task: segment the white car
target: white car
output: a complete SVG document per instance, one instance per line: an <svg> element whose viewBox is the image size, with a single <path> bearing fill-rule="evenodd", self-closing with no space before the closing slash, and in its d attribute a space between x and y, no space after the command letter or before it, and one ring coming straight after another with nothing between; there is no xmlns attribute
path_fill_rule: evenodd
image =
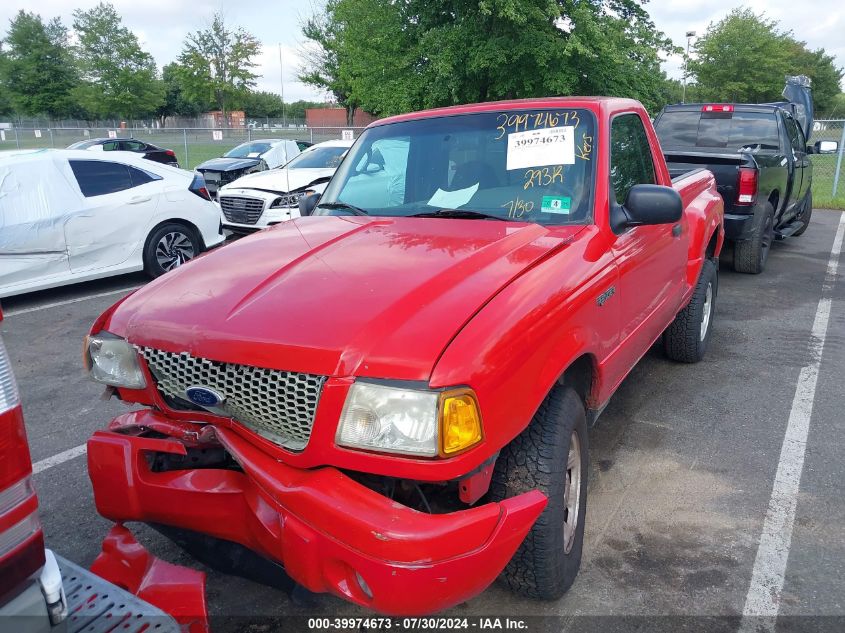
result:
<svg viewBox="0 0 845 633"><path fill-rule="evenodd" d="M210 159L194 168L204 176L210 194L215 198L219 188L245 175L279 167L287 163L301 152L297 141L281 139L256 139L237 146L225 153L222 157Z"/></svg>
<svg viewBox="0 0 845 633"><path fill-rule="evenodd" d="M180 169L152 162L130 152L93 153L85 150L0 151L0 297L4 297L109 276L144 270L153 277L163 274L224 240L218 208L211 200L202 177Z"/></svg>
<svg viewBox="0 0 845 633"><path fill-rule="evenodd" d="M222 211L224 228L237 232L246 232L267 227L299 216L298 205L299 198L307 192L321 193L354 142L350 140L333 140L316 144L308 148L281 168L249 174L221 188L217 195Z"/></svg>

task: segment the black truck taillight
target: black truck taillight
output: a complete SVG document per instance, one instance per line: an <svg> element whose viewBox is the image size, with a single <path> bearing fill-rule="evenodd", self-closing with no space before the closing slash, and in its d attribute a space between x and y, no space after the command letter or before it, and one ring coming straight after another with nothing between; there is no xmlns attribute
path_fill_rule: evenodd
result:
<svg viewBox="0 0 845 633"><path fill-rule="evenodd" d="M32 468L18 391L11 370L11 362L0 339L0 599L14 589L44 565L45 559L43 533L37 513L37 500L31 480Z"/></svg>
<svg viewBox="0 0 845 633"><path fill-rule="evenodd" d="M206 200L211 201L212 199L206 186L205 181L203 176L199 174L195 174L190 186L189 185L189 190L196 195Z"/></svg>
<svg viewBox="0 0 845 633"><path fill-rule="evenodd" d="M735 205L740 206L751 206L756 200L758 188L758 170L755 168L747 168L743 167L739 169L737 184L737 193Z"/></svg>

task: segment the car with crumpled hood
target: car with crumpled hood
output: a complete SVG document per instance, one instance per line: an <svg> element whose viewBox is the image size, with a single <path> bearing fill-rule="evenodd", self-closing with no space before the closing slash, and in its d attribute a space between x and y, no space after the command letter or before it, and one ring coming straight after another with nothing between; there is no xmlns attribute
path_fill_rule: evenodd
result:
<svg viewBox="0 0 845 633"><path fill-rule="evenodd" d="M300 152L299 144L295 141L282 139L254 139L239 145L224 153L222 157L210 159L198 165L194 170L201 174L205 180L206 186L212 197L216 198L218 190L223 186L245 175L278 167L288 162Z"/></svg>
<svg viewBox="0 0 845 633"><path fill-rule="evenodd" d="M305 194L322 192L353 143L351 140L332 140L316 144L308 148L281 167L249 174L222 187L218 193L224 228L237 233L252 232L299 216L298 201Z"/></svg>
<svg viewBox="0 0 845 633"><path fill-rule="evenodd" d="M724 236L723 204L710 171L696 170L671 178L647 113L640 103L628 99L571 97L485 103L406 114L373 123L360 135L323 193L301 198L300 217L259 232L192 262L126 297L104 312L89 330L84 355L90 376L136 409L115 418L88 440L89 470L98 512L112 521L148 521L195 553L211 542L201 560L229 572L244 548L282 567L291 578L312 592L328 592L383 614L416 615L441 611L476 596L497 578L524 598L556 600L576 582L584 540L589 476L588 428L641 357L657 342L673 361L693 363L703 358L712 337L718 282L717 262Z"/></svg>

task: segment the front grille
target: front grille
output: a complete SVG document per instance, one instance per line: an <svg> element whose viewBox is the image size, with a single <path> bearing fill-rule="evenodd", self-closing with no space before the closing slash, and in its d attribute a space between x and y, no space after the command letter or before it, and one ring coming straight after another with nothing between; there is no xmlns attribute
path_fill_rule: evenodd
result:
<svg viewBox="0 0 845 633"><path fill-rule="evenodd" d="M222 210L228 222L242 224L255 224L261 216L264 208L264 201L260 199L241 196L233 196L221 195L219 199Z"/></svg>
<svg viewBox="0 0 845 633"><path fill-rule="evenodd" d="M189 403L186 392L190 387L204 387L214 390L224 398L221 405L206 410L230 417L262 436L279 445L294 451L302 450L308 442L322 388L326 380L326 376L269 369L197 358L185 352L177 354L146 347L138 347L163 396Z"/></svg>

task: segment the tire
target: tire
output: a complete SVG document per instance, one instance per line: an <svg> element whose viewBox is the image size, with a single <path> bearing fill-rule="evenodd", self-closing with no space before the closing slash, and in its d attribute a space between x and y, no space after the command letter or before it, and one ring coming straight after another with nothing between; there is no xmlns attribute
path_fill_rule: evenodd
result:
<svg viewBox="0 0 845 633"><path fill-rule="evenodd" d="M813 210L812 193L810 190L805 198L802 210L797 219L801 221L803 225L792 235L795 237L802 235L807 229L809 227Z"/></svg>
<svg viewBox="0 0 845 633"><path fill-rule="evenodd" d="M536 489L547 495L548 504L500 576L500 581L516 593L535 599L552 600L560 598L574 582L580 567L583 545L589 459L585 407L575 391L567 387L556 387L547 397L526 429L502 450L497 460L491 482L491 498L500 500ZM570 520L571 515L575 517L574 525Z"/></svg>
<svg viewBox="0 0 845 633"><path fill-rule="evenodd" d="M750 239L736 242L734 248L733 264L734 270L741 273L758 274L764 271L774 237L774 209L768 201L763 207L759 208L755 214L754 220L753 233Z"/></svg>
<svg viewBox="0 0 845 633"><path fill-rule="evenodd" d="M663 339L664 351L667 357L677 362L692 363L699 362L704 357L711 335L718 288L718 272L715 264L707 258L704 263L692 297L688 305L678 313L673 321L664 333Z"/></svg>
<svg viewBox="0 0 845 633"><path fill-rule="evenodd" d="M182 224L171 222L160 226L151 233L147 240L144 251L144 270L150 277L155 278L182 265L199 254L202 248L201 242L195 230Z"/></svg>

